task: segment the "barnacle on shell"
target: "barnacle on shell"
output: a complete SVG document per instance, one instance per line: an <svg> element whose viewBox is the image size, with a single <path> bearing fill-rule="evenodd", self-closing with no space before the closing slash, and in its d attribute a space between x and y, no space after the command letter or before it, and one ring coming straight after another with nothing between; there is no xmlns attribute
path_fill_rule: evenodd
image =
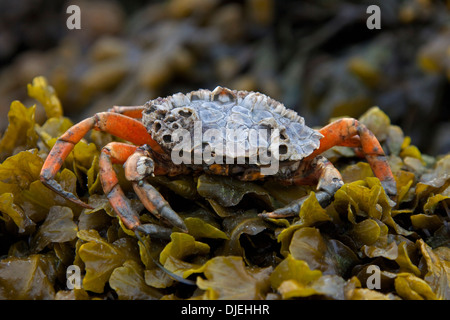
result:
<svg viewBox="0 0 450 320"><path fill-rule="evenodd" d="M154 139L164 148L169 151L173 149L177 142L172 139L174 131L178 129L184 129L190 132L192 139L194 135L195 122L200 121L202 133L202 149L209 145L212 153L236 158L231 149L221 148L231 141L226 129L234 129L236 134L232 140L238 143L238 147L245 151L245 157L249 156L252 147L256 147L257 154L270 148L271 143L270 137L277 129L279 136L279 161L289 160L294 161L303 159L319 147L319 140L323 138L321 134L305 125L304 119L294 111L287 108L281 103L261 93L253 92L232 90L219 86L212 91L203 89L184 94L178 93L166 98L159 98L148 102L143 117L143 122ZM268 132L266 136L259 136L256 140L251 138L252 133ZM211 135L205 134L208 130L215 130L214 140L211 139Z"/></svg>

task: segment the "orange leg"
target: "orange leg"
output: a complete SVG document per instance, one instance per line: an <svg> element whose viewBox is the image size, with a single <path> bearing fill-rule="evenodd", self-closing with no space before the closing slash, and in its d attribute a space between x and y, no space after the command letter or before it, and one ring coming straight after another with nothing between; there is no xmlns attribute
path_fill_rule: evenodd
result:
<svg viewBox="0 0 450 320"><path fill-rule="evenodd" d="M136 119L138 119L142 118L142 113L145 109L145 106L115 106L107 111L120 114Z"/></svg>
<svg viewBox="0 0 450 320"><path fill-rule="evenodd" d="M347 147L360 148L361 146L361 142L359 136L354 136L346 140L342 141L337 145L339 146L343 146Z"/></svg>
<svg viewBox="0 0 450 320"><path fill-rule="evenodd" d="M360 144L362 152L367 160L375 176L380 179L381 182L386 193L391 197L396 197L396 183L384 152L380 144L371 131L356 119L344 118L331 123L318 131L325 136L320 141L320 147L304 160L310 160L332 147L336 145L340 145L355 146L356 137L359 137Z"/></svg>
<svg viewBox="0 0 450 320"><path fill-rule="evenodd" d="M121 188L116 174L113 168L113 163L117 163L122 164L126 162L128 158L136 152L137 147L129 144L113 142L102 148L99 162L100 172L100 178L103 189L111 205L126 228L135 231L142 231L153 236L164 238L169 238L171 230L160 226L152 225L141 225L138 214L133 210L129 201L126 197Z"/></svg>
<svg viewBox="0 0 450 320"><path fill-rule="evenodd" d="M137 147L132 145L128 145L123 143L112 142L102 148L102 149L99 161L100 173L100 180L105 194L109 200L111 205L125 226L130 230L134 230L140 223L138 214L134 212L128 200L125 196L121 188L116 174L113 168L113 163L124 163L135 151Z"/></svg>
<svg viewBox="0 0 450 320"><path fill-rule="evenodd" d="M161 148L152 138L142 123L136 120L123 115L109 112L98 113L92 117L84 120L67 130L56 142L49 154L41 170L40 179L46 186L68 199L84 207L90 208L90 206L81 201L74 195L63 190L62 188L54 179L65 160L76 144L87 134L89 130L94 129L104 131L120 138L131 142L138 145L149 144L156 152L162 152Z"/></svg>
<svg viewBox="0 0 450 320"><path fill-rule="evenodd" d="M342 141L336 146L349 147L350 147L354 149L355 155L359 157L364 158L365 156L361 149L361 142L359 136L354 136L346 140Z"/></svg>

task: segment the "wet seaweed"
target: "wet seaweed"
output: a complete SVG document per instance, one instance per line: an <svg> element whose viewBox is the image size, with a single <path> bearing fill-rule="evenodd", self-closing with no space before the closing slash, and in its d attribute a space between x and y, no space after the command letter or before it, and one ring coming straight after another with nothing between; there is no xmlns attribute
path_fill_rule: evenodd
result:
<svg viewBox="0 0 450 320"><path fill-rule="evenodd" d="M41 126L35 122L35 105L27 107L17 100L12 103L8 114L9 124L0 141L0 249L0 299L338 299L450 299L450 293L450 200L450 154L435 157L423 154L379 108L373 107L359 118L378 138L385 151L397 182L398 200L395 204L385 194L379 180L373 176L369 166L349 148L335 147L324 154L342 171L345 183L328 206L322 209L315 197L314 186L281 186L274 182L243 182L229 178L203 175L149 178L187 224L188 234L173 229L169 239L138 238L119 222L100 186L98 161L100 147L116 138L95 131L79 143L64 162L63 168L56 178L65 190L73 192L95 209L84 209L66 200L44 186L38 178L43 162L58 137L74 123L64 115L62 106L55 91L43 77L36 77L28 87L28 95L45 108L47 119ZM295 199L310 194L297 216L289 219L262 219L257 213L278 208ZM163 224L146 211L123 176L122 167L115 166L121 185L131 199L132 205L141 215L141 221ZM67 288L67 271L72 265L80 271L80 288ZM196 286L189 286L173 279L159 268L155 260L171 273L194 282Z"/></svg>

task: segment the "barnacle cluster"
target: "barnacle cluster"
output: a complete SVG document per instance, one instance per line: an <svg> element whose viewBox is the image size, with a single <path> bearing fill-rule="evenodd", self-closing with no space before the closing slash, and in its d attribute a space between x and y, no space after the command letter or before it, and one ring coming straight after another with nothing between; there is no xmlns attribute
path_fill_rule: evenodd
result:
<svg viewBox="0 0 450 320"><path fill-rule="evenodd" d="M450 195L450 154L435 158L423 154L379 108L373 107L359 118L377 136L386 152L397 182L398 200L394 205L386 196L378 179L374 178L368 164L356 157L352 149L336 147L328 151L327 155L341 171L346 184L336 193L332 203L323 209L316 200L313 186L282 186L273 181L261 182L243 182L227 177L209 175L168 177L162 176L149 178L185 221L189 233L183 233L174 228L169 239L142 238L142 243L119 222L101 189L98 177L98 160L100 147L115 138L95 131L77 145L64 163L64 168L56 178L65 190L75 193L95 209L89 210L78 207L46 188L38 178L43 161L59 135L72 125L72 121L63 115L63 109L54 89L41 76L28 85L28 95L44 107L48 119L41 125L35 124L35 105L27 107L17 100L12 103L8 114L9 126L0 141L1 161L0 167L0 298L5 299L342 299L450 299L450 213L448 208ZM278 208L299 197L309 194L308 199L293 219L262 219L257 213ZM68 288L66 278L68 267L80 269L80 287ZM131 199L134 208L141 213L141 220L162 223L153 218L136 198ZM176 281L155 264L155 259L172 273L195 282L194 287ZM132 197L132 190L124 178L120 178L121 187ZM115 170L123 177L122 167L118 166ZM378 280L373 280L374 270L378 272Z"/></svg>
<svg viewBox="0 0 450 320"><path fill-rule="evenodd" d="M221 157L236 157L240 156L249 158L253 152L256 157L261 149L269 149L271 145L271 137L277 129L278 147L278 160L283 161L296 161L306 157L319 147L319 140L323 135L305 125L304 119L292 110L287 108L281 103L259 92L237 91L222 87L218 87L212 91L204 89L185 94L178 93L166 98L158 98L147 103L147 109L143 114L143 122L152 133L152 137L164 148L170 152L180 142L171 140L172 133L179 129L186 129L192 137L199 133L201 144L210 146L210 152ZM225 148L229 141L237 145L232 148ZM200 127L197 134L195 128L196 122ZM204 133L209 131L215 134L210 136ZM191 144L192 149L196 144Z"/></svg>

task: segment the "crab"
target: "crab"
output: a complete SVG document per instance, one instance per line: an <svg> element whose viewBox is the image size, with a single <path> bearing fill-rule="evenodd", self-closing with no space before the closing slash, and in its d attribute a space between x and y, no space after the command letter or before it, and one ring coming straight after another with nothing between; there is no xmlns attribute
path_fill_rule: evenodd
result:
<svg viewBox="0 0 450 320"><path fill-rule="evenodd" d="M182 231L188 232L185 223L147 178L154 175L209 174L231 176L244 181L275 179L286 185L317 184L315 195L321 205L325 206L343 184L341 175L331 162L320 154L334 146L356 147L366 159L375 175L380 180L386 194L394 200L396 196L396 183L386 157L379 142L369 129L354 118L340 118L317 131L305 125L304 118L281 103L261 93L226 89L219 86L212 91L202 89L185 94L179 93L163 98L154 99L141 106L115 106L108 111L99 113L76 124L59 137L43 164L40 179L45 185L67 199L86 208L92 207L64 189L54 180L64 161L76 144L92 129L103 131L129 142L111 142L102 148L99 161L99 174L103 190L119 219L126 228L135 232L159 236L166 234L175 227ZM136 194L147 210L169 226L164 227L159 224L141 223L139 214L134 211L120 185L112 164L123 164L126 178L130 181ZM307 197L301 197L282 208L259 214L264 218L278 218L296 215ZM268 173L269 163L261 161L263 153L267 155L271 152L277 155L277 171ZM213 156L195 161L173 161L183 151L188 151L186 160L191 160L196 151ZM186 142L193 138L194 144L184 144L188 149L180 149L175 133L182 129L188 134ZM268 134L250 142L251 130L257 130ZM222 146L231 140L238 144L238 150ZM229 137L229 130L239 130L239 134ZM279 134L276 145L271 139L274 133ZM252 152L256 154L256 161L250 161ZM212 131L215 135L205 134Z"/></svg>

